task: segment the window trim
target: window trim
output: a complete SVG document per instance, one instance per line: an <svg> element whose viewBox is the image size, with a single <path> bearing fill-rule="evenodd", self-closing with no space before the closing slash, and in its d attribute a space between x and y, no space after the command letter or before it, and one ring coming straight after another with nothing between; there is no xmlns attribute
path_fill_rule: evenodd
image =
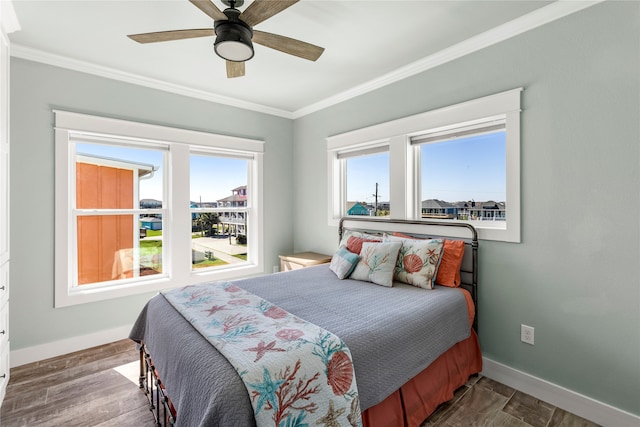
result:
<svg viewBox="0 0 640 427"><path fill-rule="evenodd" d="M175 128L58 110L53 110L54 115L55 159L55 278L54 307L61 307L144 293L211 280L225 280L264 272L263 229L263 167L264 141ZM75 239L72 235L71 210L75 193L74 180L70 174L75 173L74 154L70 148L75 145L74 138L79 135L108 140L148 142L152 145L164 145L170 148L164 163L188 164L190 150L202 148L206 151L251 158L247 186L252 195L249 201L247 222L255 225L248 228L250 245L249 263L240 266L226 267L201 272L191 270L190 251L182 250L191 247L189 192L189 174L177 173L166 166L164 176L165 188L186 188L187 191L168 192L166 201L167 217L166 221L169 225L166 271L160 278L151 277L137 281L97 288L72 288L71 274L74 267ZM189 270L181 271L175 267L186 262ZM179 226L184 228L186 234L174 229Z"/></svg>
<svg viewBox="0 0 640 427"><path fill-rule="evenodd" d="M337 227L343 209L340 205L341 195L344 191L344 175L338 160L338 153L382 143L389 143L390 155L390 201L393 208L391 214L391 219L418 219L416 201L420 199L419 186L414 181L415 172L419 166L419 157L416 153L416 148L411 146L411 137L431 132L438 129L442 130L462 124L485 121L491 118L503 118L506 123L506 200L508 212L505 228L486 227L481 224L473 224L478 228L479 239L512 242L521 242L520 173L520 107L522 88L517 88L484 97L340 134L326 138L328 158L328 224Z"/></svg>
<svg viewBox="0 0 640 427"><path fill-rule="evenodd" d="M329 180L329 188L334 190L328 192L329 198L329 209L330 225L338 225L339 218L346 215L347 190L346 181L346 161L350 158L374 154L378 154L390 151L389 141L378 141L355 146L350 146L344 149L328 150L328 163L330 167L328 176ZM335 221L330 220L334 217Z"/></svg>

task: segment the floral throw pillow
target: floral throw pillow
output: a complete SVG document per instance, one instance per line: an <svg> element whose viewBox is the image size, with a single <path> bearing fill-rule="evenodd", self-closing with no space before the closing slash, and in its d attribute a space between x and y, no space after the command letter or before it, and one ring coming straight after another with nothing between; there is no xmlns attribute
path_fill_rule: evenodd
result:
<svg viewBox="0 0 640 427"><path fill-rule="evenodd" d="M400 242L363 242L360 254L360 260L356 266L350 277L352 279L371 282L382 286L391 287L393 283L395 265L402 243Z"/></svg>
<svg viewBox="0 0 640 427"><path fill-rule="evenodd" d="M389 236L386 241L395 242L401 242L402 246L400 250L395 269L394 278L399 281L405 283L425 289L433 289L438 268L443 251L444 243L443 239L433 239L423 240L411 239Z"/></svg>
<svg viewBox="0 0 640 427"><path fill-rule="evenodd" d="M340 247L333 256L329 267L336 275L340 279L344 279L348 277L352 272L359 261L361 256L351 252L344 247Z"/></svg>

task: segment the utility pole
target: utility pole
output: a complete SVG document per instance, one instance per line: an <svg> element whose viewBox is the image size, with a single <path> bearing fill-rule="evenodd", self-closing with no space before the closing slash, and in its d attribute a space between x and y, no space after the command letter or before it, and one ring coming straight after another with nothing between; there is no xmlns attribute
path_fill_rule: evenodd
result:
<svg viewBox="0 0 640 427"><path fill-rule="evenodd" d="M378 212L378 196L379 198L378 191L378 183L376 183L375 186L375 192L373 195L375 198L375 206L374 204L375 212L375 216L377 216Z"/></svg>

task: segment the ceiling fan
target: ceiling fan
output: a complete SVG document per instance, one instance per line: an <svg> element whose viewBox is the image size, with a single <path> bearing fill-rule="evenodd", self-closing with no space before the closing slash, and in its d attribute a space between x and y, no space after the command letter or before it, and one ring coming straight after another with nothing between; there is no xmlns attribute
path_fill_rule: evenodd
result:
<svg viewBox="0 0 640 427"><path fill-rule="evenodd" d="M217 55L226 60L227 78L241 77L245 75L245 62L254 56L253 42L292 55L315 62L323 52L324 48L298 40L283 36L253 29L253 27L298 2L300 0L255 0L242 12L235 8L244 5L244 0L221 0L227 7L223 12L210 0L188 0L215 21L213 28L174 30L128 35L133 40L140 43L150 43L211 36L215 35L214 49Z"/></svg>

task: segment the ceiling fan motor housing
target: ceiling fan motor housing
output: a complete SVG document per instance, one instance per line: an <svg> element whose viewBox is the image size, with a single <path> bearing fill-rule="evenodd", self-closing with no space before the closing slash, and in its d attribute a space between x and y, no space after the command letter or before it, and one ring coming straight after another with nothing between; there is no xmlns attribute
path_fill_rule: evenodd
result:
<svg viewBox="0 0 640 427"><path fill-rule="evenodd" d="M223 12L229 18L226 20L219 20L214 22L214 30L216 34L216 39L214 43L214 49L217 54L224 59L236 62L243 62L250 59L254 56L254 51L251 39L253 35L251 27L238 18L241 12L236 9L230 8Z"/></svg>

